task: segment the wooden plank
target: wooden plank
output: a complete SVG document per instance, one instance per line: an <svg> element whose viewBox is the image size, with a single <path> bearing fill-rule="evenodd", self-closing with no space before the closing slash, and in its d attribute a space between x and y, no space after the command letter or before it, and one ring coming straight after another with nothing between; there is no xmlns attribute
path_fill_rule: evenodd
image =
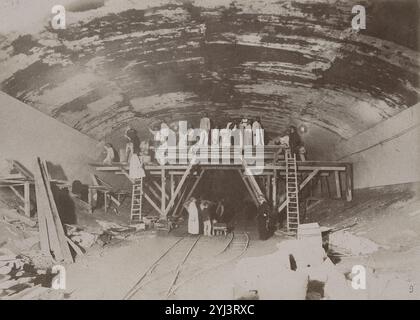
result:
<svg viewBox="0 0 420 320"><path fill-rule="evenodd" d="M78 256L83 256L84 254L82 250L68 237L66 236L67 243L69 244L71 248L75 251Z"/></svg>
<svg viewBox="0 0 420 320"><path fill-rule="evenodd" d="M193 185L186 198L189 199L192 195L202 178L204 174L205 170L203 170L199 173L201 174L196 178L196 180Z"/></svg>
<svg viewBox="0 0 420 320"><path fill-rule="evenodd" d="M348 201L352 201L353 197L353 169L351 164L348 164L346 167L346 200Z"/></svg>
<svg viewBox="0 0 420 320"><path fill-rule="evenodd" d="M285 199L287 200L283 200L285 201L279 206L277 210L279 213L286 207L288 203L288 199Z"/></svg>
<svg viewBox="0 0 420 320"><path fill-rule="evenodd" d="M165 212L166 204L166 180L165 169L161 169L161 211L164 212Z"/></svg>
<svg viewBox="0 0 420 320"><path fill-rule="evenodd" d="M47 197L39 164L37 160L36 167L34 174L35 180L36 201L39 230L40 244L41 250L45 256L51 256L51 251L55 250L56 246L51 247L50 242L56 243L57 239L53 235L49 236L48 229L47 225L46 212L50 210L49 205L47 205Z"/></svg>
<svg viewBox="0 0 420 320"><path fill-rule="evenodd" d="M273 173L272 184L272 202L273 208L275 208L277 204L277 170L275 169Z"/></svg>
<svg viewBox="0 0 420 320"><path fill-rule="evenodd" d="M341 197L341 190L340 179L340 175L338 171L334 171L335 184L336 190L336 196L339 200Z"/></svg>
<svg viewBox="0 0 420 320"><path fill-rule="evenodd" d="M27 169L21 164L18 161L14 160L7 160L11 165L11 166L23 175L29 180L34 180L34 175Z"/></svg>
<svg viewBox="0 0 420 320"><path fill-rule="evenodd" d="M162 216L163 214L161 211L161 210L153 201L145 192L143 194L145 198L154 209Z"/></svg>
<svg viewBox="0 0 420 320"><path fill-rule="evenodd" d="M181 192L179 197L178 198L177 202L173 211L173 215L176 216L179 208L184 199L185 194L188 188L189 187L187 187L189 183L188 178L186 182L185 181L185 186ZM181 205L181 211L183 207Z"/></svg>
<svg viewBox="0 0 420 320"><path fill-rule="evenodd" d="M170 196L172 197L175 191L175 184L174 175L170 173Z"/></svg>
<svg viewBox="0 0 420 320"><path fill-rule="evenodd" d="M249 185L248 182L244 176L241 170L236 170L238 171L240 176L244 183L244 184L254 203L258 208L259 205L258 200L255 195L253 191Z"/></svg>
<svg viewBox="0 0 420 320"><path fill-rule="evenodd" d="M318 169L316 169L312 171L299 186L300 191L305 187L308 182L312 180L320 170Z"/></svg>
<svg viewBox="0 0 420 320"><path fill-rule="evenodd" d="M5 180L27 180L27 178L20 173L16 173L18 174L9 174L6 176L0 176L0 181Z"/></svg>
<svg viewBox="0 0 420 320"><path fill-rule="evenodd" d="M30 217L30 183L28 182L26 182L24 186L24 211L26 216L29 217Z"/></svg>
<svg viewBox="0 0 420 320"><path fill-rule="evenodd" d="M155 185L158 190L162 195L162 190L160 185L155 181L153 181L154 187ZM169 200L170 198L170 197L166 192L165 195L166 200Z"/></svg>
<svg viewBox="0 0 420 320"><path fill-rule="evenodd" d="M6 210L2 212L2 214L13 220L18 220L28 225L28 226L35 227L37 222L24 215L20 214L15 210ZM22 210L23 212L23 207Z"/></svg>
<svg viewBox="0 0 420 320"><path fill-rule="evenodd" d="M106 191L104 193L103 191L104 197L104 213L107 214L108 206L109 206L108 201L109 197L109 193L110 192Z"/></svg>
<svg viewBox="0 0 420 320"><path fill-rule="evenodd" d="M48 203L49 201L50 211L47 211L47 225L49 235L52 231L56 234L58 241L58 245L60 250L59 255L65 263L69 263L73 262L70 250L66 240L63 226L60 218L58 212L51 188L50 182L48 178L49 176L47 165L45 161L41 161L38 157L38 161L40 165L41 174L43 177ZM49 223L50 219L48 218L48 214L51 214L52 220L52 224Z"/></svg>
<svg viewBox="0 0 420 320"><path fill-rule="evenodd" d="M23 197L22 194L14 187L16 186L10 186L10 188L17 197L23 202L25 201L24 195Z"/></svg>
<svg viewBox="0 0 420 320"><path fill-rule="evenodd" d="M325 179L326 188L327 192L328 198L330 198L330 187L328 177L323 177L321 178Z"/></svg>
<svg viewBox="0 0 420 320"><path fill-rule="evenodd" d="M196 161L197 160L193 159L185 171L176 189L174 194L169 203L165 211L165 215L167 215L167 214L174 204L175 200L179 193L184 183L192 168L196 163Z"/></svg>
<svg viewBox="0 0 420 320"><path fill-rule="evenodd" d="M94 186L96 187L100 187L104 188L103 190L111 191L113 189L111 185L107 183L106 182L95 175L93 174L91 174L91 178ZM113 202L119 207L121 206L121 202L113 196L110 194L108 194L109 199Z"/></svg>

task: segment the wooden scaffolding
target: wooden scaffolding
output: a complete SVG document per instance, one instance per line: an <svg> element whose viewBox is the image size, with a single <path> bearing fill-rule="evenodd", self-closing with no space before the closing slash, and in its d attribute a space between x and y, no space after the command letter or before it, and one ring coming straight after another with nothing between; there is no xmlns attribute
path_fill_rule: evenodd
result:
<svg viewBox="0 0 420 320"><path fill-rule="evenodd" d="M156 163L144 165L146 176L142 184L142 196L162 218L179 213L185 200L192 196L205 172L211 170L232 170L237 171L256 205L258 205L258 197L263 195L278 212L287 207L289 201L285 197L286 189L287 165L284 156L274 163L272 156L267 158L262 169L248 175L249 168L245 159L239 163L217 163L208 161L203 165L199 160L197 163L160 165ZM296 161L296 172L298 188L298 192L308 191L305 197L305 203L316 202L324 198L333 198L340 199L344 198L348 201L352 201L353 183L352 164L343 162L305 161ZM115 163L111 165L91 164L97 171L114 173L128 176L128 163ZM284 189L284 193L279 191Z"/></svg>

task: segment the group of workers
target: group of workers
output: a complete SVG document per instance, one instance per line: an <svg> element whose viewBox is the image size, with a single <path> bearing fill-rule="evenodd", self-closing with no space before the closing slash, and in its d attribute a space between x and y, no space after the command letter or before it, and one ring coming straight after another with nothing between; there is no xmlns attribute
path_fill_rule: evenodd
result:
<svg viewBox="0 0 420 320"><path fill-rule="evenodd" d="M195 134L197 140L191 139L194 146L217 145L222 147L241 146L260 146L267 145L280 147L275 151L274 162L278 160L280 155L287 149L299 160L306 161L306 151L302 140L295 126L290 126L285 133L269 140L264 135L264 130L259 116L252 120L246 118L236 121L230 121L223 129L218 125L214 125L206 113L204 113L199 124L199 135L190 127L187 134ZM188 232L195 235L202 233L208 236L214 235L213 224L226 222L228 218L226 213L224 199L221 198L215 202L192 197L184 203L184 207L188 213ZM153 134L154 147L150 147L150 138L140 142L137 131L129 125L125 130L124 137L126 141L125 155L125 161L130 164L130 172L136 172L134 179L145 176L142 166L144 157L149 155L150 148L156 150L163 143L167 143L165 130L173 130L176 134L179 129L176 124L168 125L164 120L156 131L148 130ZM272 230L271 209L265 198L261 195L257 209L257 223L260 239L268 239ZM103 163L107 165L120 161L119 154L110 143L105 144L106 156Z"/></svg>
<svg viewBox="0 0 420 320"><path fill-rule="evenodd" d="M214 231L213 227L215 223L220 223L225 221L225 210L224 199L219 199L217 204L208 200L201 199L197 199L194 197L192 197L184 203L184 207L188 213L188 233L195 235L200 234L202 229L204 236L214 236Z"/></svg>
<svg viewBox="0 0 420 320"><path fill-rule="evenodd" d="M264 134L264 130L261 121L261 117L256 117L253 121L247 118L242 118L241 120L228 122L224 128L218 125L214 125L206 112L200 120L198 136L191 127L188 131L189 137L195 135L195 139L192 137L192 147L197 147L208 145L217 145L223 147L230 147L233 145L241 147L246 146L262 146L266 144L267 138ZM125 151L125 161L129 162L133 154L145 156L149 156L150 149L157 150L160 145L167 143L167 131L171 130L176 133L179 129L176 124L168 125L164 120L155 131L149 129L153 137L154 147L150 147L150 139L140 141L137 131L133 127L128 126L123 137L127 140ZM295 154L298 160L306 161L306 150L295 126L290 126L286 132L268 141L267 145L279 147L274 158L276 162L280 155L286 149L290 149L292 154ZM109 142L105 146L106 156L102 163L110 165L114 162L120 162L118 153Z"/></svg>

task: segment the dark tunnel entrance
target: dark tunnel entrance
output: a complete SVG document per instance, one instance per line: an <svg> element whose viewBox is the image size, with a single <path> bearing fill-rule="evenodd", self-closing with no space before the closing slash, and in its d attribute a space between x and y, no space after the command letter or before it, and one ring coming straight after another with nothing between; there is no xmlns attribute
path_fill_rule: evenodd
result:
<svg viewBox="0 0 420 320"><path fill-rule="evenodd" d="M250 194L245 186L240 174L237 170L207 170L204 174L193 195L195 198L202 200L208 200L216 204L221 200L223 200L225 208L224 222L228 224L232 228L240 229L247 228L255 229L256 227L257 208Z"/></svg>

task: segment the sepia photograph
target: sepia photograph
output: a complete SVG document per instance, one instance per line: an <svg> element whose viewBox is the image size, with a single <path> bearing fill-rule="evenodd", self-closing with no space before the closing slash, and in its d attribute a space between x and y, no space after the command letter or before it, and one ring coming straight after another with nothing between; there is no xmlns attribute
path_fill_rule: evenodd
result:
<svg viewBox="0 0 420 320"><path fill-rule="evenodd" d="M137 300L141 308L149 309L147 302L158 301L160 307L155 316L188 318L261 317L260 300L420 300L420 0L0 0L0 300Z"/></svg>

